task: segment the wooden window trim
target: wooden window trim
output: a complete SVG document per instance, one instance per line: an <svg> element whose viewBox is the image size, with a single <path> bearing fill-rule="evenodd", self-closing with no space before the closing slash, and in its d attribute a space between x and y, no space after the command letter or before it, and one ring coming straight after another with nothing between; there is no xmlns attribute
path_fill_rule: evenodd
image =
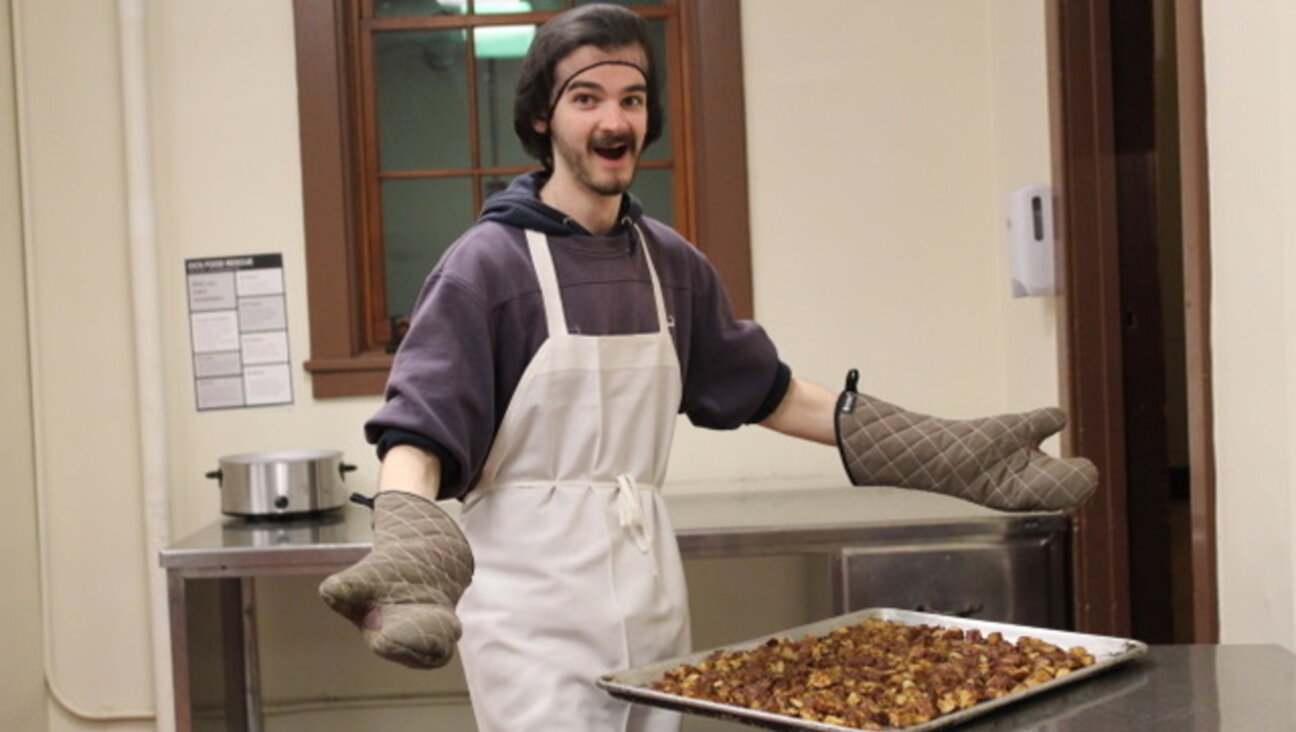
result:
<svg viewBox="0 0 1296 732"><path fill-rule="evenodd" d="M308 297L312 354L303 366L311 373L313 394L317 399L382 394L391 362L391 354L365 349L363 313L358 308L364 280L357 244L357 213L351 142L353 111L348 105L349 95L344 20L348 0L294 0ZM691 185L676 197L692 196L692 220L680 228L693 230L695 244L716 264L738 317L751 317L752 310L745 130L739 14L739 0L679 0L683 41L690 51L681 72L691 114L685 121L691 140L677 129L674 143L686 146Z"/></svg>

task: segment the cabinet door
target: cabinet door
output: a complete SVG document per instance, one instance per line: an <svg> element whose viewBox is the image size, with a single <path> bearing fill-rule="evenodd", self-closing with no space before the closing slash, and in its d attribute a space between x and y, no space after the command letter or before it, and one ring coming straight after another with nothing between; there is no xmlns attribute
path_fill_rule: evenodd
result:
<svg viewBox="0 0 1296 732"><path fill-rule="evenodd" d="M1067 582L1064 541L1058 534L982 540L970 539L936 543L903 543L844 548L833 561L834 596L841 604L838 613L873 607L889 607L1060 629L1068 627Z"/></svg>

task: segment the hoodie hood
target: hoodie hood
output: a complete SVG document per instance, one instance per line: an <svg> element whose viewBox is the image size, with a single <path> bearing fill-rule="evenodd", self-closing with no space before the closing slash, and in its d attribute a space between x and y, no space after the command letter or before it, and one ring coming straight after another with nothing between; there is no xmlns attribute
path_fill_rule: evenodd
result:
<svg viewBox="0 0 1296 732"><path fill-rule="evenodd" d="M592 235L580 223L542 202L539 197L540 189L548 179L549 171L541 170L520 175L513 180L506 189L493 195L486 201L479 221L494 221L555 236ZM621 210L618 215L618 222L607 235L618 235L624 232L630 220L637 220L643 216L642 204L629 192L622 194Z"/></svg>

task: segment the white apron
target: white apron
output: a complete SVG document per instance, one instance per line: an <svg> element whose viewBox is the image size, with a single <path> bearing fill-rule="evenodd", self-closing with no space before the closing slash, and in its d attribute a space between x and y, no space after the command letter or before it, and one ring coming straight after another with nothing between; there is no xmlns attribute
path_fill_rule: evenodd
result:
<svg viewBox="0 0 1296 732"><path fill-rule="evenodd" d="M549 334L520 379L484 466L482 479L466 502L460 520L476 559L476 575L457 607L465 630L459 645L479 732L671 731L679 729L679 715L618 701L593 684L604 673L688 653L690 644L686 589L677 543L659 488L665 475L682 387L678 359L669 331L660 283L645 244L644 255L652 278L659 328L653 333L594 337L569 333L549 247L543 234L527 231L528 246L540 282Z"/></svg>

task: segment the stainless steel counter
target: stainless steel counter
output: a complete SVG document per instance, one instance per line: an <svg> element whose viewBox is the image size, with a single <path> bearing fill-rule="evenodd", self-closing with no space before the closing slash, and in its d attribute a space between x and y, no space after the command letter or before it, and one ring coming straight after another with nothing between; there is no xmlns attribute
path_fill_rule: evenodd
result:
<svg viewBox="0 0 1296 732"><path fill-rule="evenodd" d="M858 541L862 537L880 540L917 536L1008 536L1067 526L1066 516L1054 513L1006 514L935 494L887 488L812 488L793 490L667 495L666 499L683 554L691 556L723 556L809 552ZM347 566L367 553L372 541L368 509L349 504L343 509L318 518L250 522L236 519L219 520L161 551L161 565L168 570L180 570L193 576L242 576L248 568L271 574L281 570L330 571ZM451 514L458 513L456 503L440 503Z"/></svg>
<svg viewBox="0 0 1296 732"><path fill-rule="evenodd" d="M1200 732L1219 730L1289 730L1296 726L1296 656L1279 646L1153 646L1147 656L1070 687L1029 699L958 729L962 732L1000 732L1034 730L1057 732L1128 731L1153 732Z"/></svg>
<svg viewBox="0 0 1296 732"><path fill-rule="evenodd" d="M821 555L831 558L835 609L842 612L862 603L944 610L916 605L946 605L1026 624L1031 617L999 617L994 613L1041 613L1055 622L1065 609L1066 541L1070 521L1062 514L1004 514L945 497L914 491L850 487L680 495L666 498L685 559L769 555ZM368 509L350 506L327 516L305 520L252 522L230 519L215 522L162 551L160 561L168 575L177 730L192 730L195 704L224 704L225 729L261 729L253 578L280 575L327 574L352 564L367 552L372 540ZM219 604L221 625L215 635L188 627L202 605ZM216 689L194 688L194 663L222 665ZM879 596L876 588L894 586L924 595ZM1030 607L1011 600L1013 594L1027 595L1042 606ZM957 593L1001 599L970 602ZM889 579L900 569L908 573L901 583ZM1004 575L1005 569L1021 568L1022 576ZM1004 583L1031 588L1021 594Z"/></svg>

